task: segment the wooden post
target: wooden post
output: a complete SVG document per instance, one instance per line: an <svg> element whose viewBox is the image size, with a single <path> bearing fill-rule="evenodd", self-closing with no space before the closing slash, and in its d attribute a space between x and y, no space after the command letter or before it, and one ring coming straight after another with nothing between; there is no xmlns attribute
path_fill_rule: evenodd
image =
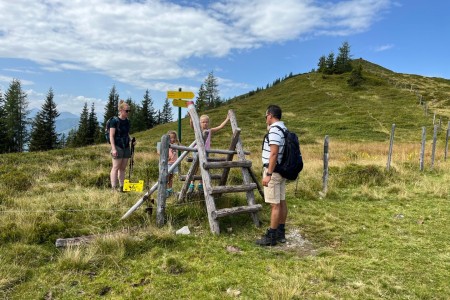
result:
<svg viewBox="0 0 450 300"><path fill-rule="evenodd" d="M391 170L390 169L391 162L393 149L394 137L395 129L396 125L394 123L392 126L391 132L390 143L388 155L387 166L387 171Z"/></svg>
<svg viewBox="0 0 450 300"><path fill-rule="evenodd" d="M329 136L327 135L325 136L324 145L323 165L324 166L323 173L323 194L327 195L326 194L327 192L328 174L329 176L328 170L329 150Z"/></svg>
<svg viewBox="0 0 450 300"><path fill-rule="evenodd" d="M252 178L260 190L258 181L254 180L254 179L251 174L251 165L250 167L241 169L244 184L250 184ZM245 154L241 140L238 134L236 145L237 156L240 161L245 161ZM233 132L238 131L237 121L233 110L228 110L228 114L230 118L230 124L232 128ZM246 194L247 202L250 207L256 205L255 198L253 190L249 190ZM260 227L260 222L258 217L257 212L252 212L251 215L253 221L256 227Z"/></svg>
<svg viewBox="0 0 450 300"><path fill-rule="evenodd" d="M448 121L447 133L446 135L445 150L444 160L448 159L447 158L448 148L448 144L450 133L450 121Z"/></svg>
<svg viewBox="0 0 450 300"><path fill-rule="evenodd" d="M209 172L205 169L201 163L200 164L200 169L203 181L204 193L209 223L211 231L215 234L220 234L219 222L212 217L212 212L216 210L214 199L211 195L211 180ZM201 128L199 118L195 109L193 102L188 105L189 114L192 120L195 135L197 143L197 151L199 162L205 162L207 161L206 151Z"/></svg>
<svg viewBox="0 0 450 300"><path fill-rule="evenodd" d="M436 119L436 113L434 113L433 116L433 125L435 125Z"/></svg>
<svg viewBox="0 0 450 300"><path fill-rule="evenodd" d="M422 141L421 145L420 160L420 171L423 171L424 169L424 157L425 153L426 135L426 128L424 125L422 128Z"/></svg>
<svg viewBox="0 0 450 300"><path fill-rule="evenodd" d="M165 221L166 192L167 185L168 171L168 159L169 153L170 135L163 135L161 139L159 167L158 193L157 203L157 207L156 224L160 227L164 225Z"/></svg>
<svg viewBox="0 0 450 300"><path fill-rule="evenodd" d="M436 124L434 127L433 141L432 148L431 164L431 168L432 170L434 166L435 154L436 149L437 135L438 127Z"/></svg>
<svg viewBox="0 0 450 300"><path fill-rule="evenodd" d="M428 116L428 106L427 102L424 102L424 108L425 116Z"/></svg>

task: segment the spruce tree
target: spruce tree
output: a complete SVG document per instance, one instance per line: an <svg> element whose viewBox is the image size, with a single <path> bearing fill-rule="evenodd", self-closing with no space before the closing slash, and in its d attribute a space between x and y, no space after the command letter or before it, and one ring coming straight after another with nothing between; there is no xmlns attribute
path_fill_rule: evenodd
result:
<svg viewBox="0 0 450 300"><path fill-rule="evenodd" d="M206 107L206 91L204 83L203 85L202 83L198 92L198 95L196 99L195 106L197 112L199 113L204 111Z"/></svg>
<svg viewBox="0 0 450 300"><path fill-rule="evenodd" d="M350 51L350 46L348 42L343 42L342 46L340 47L339 48L339 53L336 58L335 65L335 72L338 74L349 72L352 70L351 60Z"/></svg>
<svg viewBox="0 0 450 300"><path fill-rule="evenodd" d="M155 117L155 110L153 106L153 102L148 89L147 89L144 95L142 102L142 108L140 112L141 116L141 119L146 128L143 129L149 129L154 127L156 122Z"/></svg>
<svg viewBox="0 0 450 300"><path fill-rule="evenodd" d="M331 51L326 60L326 68L325 73L328 74L333 74L335 71L335 62L334 58L335 58L333 51L332 53Z"/></svg>
<svg viewBox="0 0 450 300"><path fill-rule="evenodd" d="M108 101L105 107L104 121L103 128L107 127L106 126L106 123L110 118L118 115L119 94L117 93L115 85L114 84L109 93Z"/></svg>
<svg viewBox="0 0 450 300"><path fill-rule="evenodd" d="M58 148L58 135L56 131L56 120L60 113L57 111L56 104L53 99L54 95L53 90L50 88L45 101L40 110L35 117L32 126L31 136L29 150L32 151L45 151L54 149Z"/></svg>
<svg viewBox="0 0 450 300"><path fill-rule="evenodd" d="M165 101L161 115L161 124L172 122L172 107L168 99L166 97Z"/></svg>
<svg viewBox="0 0 450 300"><path fill-rule="evenodd" d="M325 73L326 71L327 66L326 65L326 57L323 55L322 55L319 60L318 67L318 72L321 73Z"/></svg>
<svg viewBox="0 0 450 300"><path fill-rule="evenodd" d="M208 75L208 77L206 78L204 83L206 92L205 95L205 99L207 108L209 109L217 107L221 105L221 100L219 94L217 79L214 76L213 72L211 71Z"/></svg>
<svg viewBox="0 0 450 300"><path fill-rule="evenodd" d="M89 145L97 143L100 143L104 141L101 133L101 129L95 112L95 108L94 103L92 103L91 108L88 119L88 128L87 141Z"/></svg>
<svg viewBox="0 0 450 300"><path fill-rule="evenodd" d="M22 90L20 81L14 78L5 94L5 122L7 130L6 135L6 142L7 152L23 152L28 139L28 134L27 127L28 123L27 115L29 114L27 96Z"/></svg>
<svg viewBox="0 0 450 300"><path fill-rule="evenodd" d="M76 138L75 139L76 147L86 146L89 145L89 113L87 105L87 102L84 103L83 109L80 116L79 124L77 130Z"/></svg>

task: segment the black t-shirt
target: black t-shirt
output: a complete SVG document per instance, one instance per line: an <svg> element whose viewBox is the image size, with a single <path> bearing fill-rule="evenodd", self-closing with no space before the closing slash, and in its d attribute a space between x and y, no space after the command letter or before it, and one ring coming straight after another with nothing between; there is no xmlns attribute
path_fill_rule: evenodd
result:
<svg viewBox="0 0 450 300"><path fill-rule="evenodd" d="M124 148L128 148L130 146L129 141L130 143L129 137L130 123L128 119L123 120L119 118L113 118L110 123L110 128L116 128L114 139L116 147ZM117 122L119 122L118 128L117 126Z"/></svg>

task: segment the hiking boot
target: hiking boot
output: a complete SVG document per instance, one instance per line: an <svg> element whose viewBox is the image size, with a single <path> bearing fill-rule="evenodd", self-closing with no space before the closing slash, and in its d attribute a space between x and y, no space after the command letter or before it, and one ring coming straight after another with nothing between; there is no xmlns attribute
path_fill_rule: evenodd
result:
<svg viewBox="0 0 450 300"><path fill-rule="evenodd" d="M169 197L173 195L173 191L170 187L170 189L166 189L166 197Z"/></svg>
<svg viewBox="0 0 450 300"><path fill-rule="evenodd" d="M256 240L256 244L262 246L273 246L277 244L277 235L276 230L271 229L267 229L267 233L260 238L262 239Z"/></svg>
<svg viewBox="0 0 450 300"><path fill-rule="evenodd" d="M283 229L278 228L276 232L276 236L277 242L284 243L286 243L285 232L285 230Z"/></svg>
<svg viewBox="0 0 450 300"><path fill-rule="evenodd" d="M189 193L189 194L193 193L195 187L194 184L191 183L189 186L187 193Z"/></svg>
<svg viewBox="0 0 450 300"><path fill-rule="evenodd" d="M197 189L199 192L203 192L203 185L202 184L198 184Z"/></svg>

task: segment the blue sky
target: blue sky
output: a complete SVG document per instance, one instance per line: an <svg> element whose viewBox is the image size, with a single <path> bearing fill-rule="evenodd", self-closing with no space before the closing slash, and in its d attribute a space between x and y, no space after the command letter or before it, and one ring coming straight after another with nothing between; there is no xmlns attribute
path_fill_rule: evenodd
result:
<svg viewBox="0 0 450 300"><path fill-rule="evenodd" d="M50 88L54 91L54 99L60 112L69 112L79 115L85 102L94 104L98 117L102 118L106 101L113 84L122 99L131 98L139 104L145 92L149 90L156 109L161 109L168 90L182 89L197 94L200 85L211 70L218 80L221 97L226 99L262 87L285 75L308 72L316 67L320 56L337 51L345 40L350 44L352 57L365 59L397 72L450 79L450 17L450 2L443 0L358 0L341 1L285 0L235 0L213 1L186 0L174 1L146 0L81 0L75 1L53 0L0 0L0 90L3 95L13 79L19 79L28 97L29 109L41 107Z"/></svg>

